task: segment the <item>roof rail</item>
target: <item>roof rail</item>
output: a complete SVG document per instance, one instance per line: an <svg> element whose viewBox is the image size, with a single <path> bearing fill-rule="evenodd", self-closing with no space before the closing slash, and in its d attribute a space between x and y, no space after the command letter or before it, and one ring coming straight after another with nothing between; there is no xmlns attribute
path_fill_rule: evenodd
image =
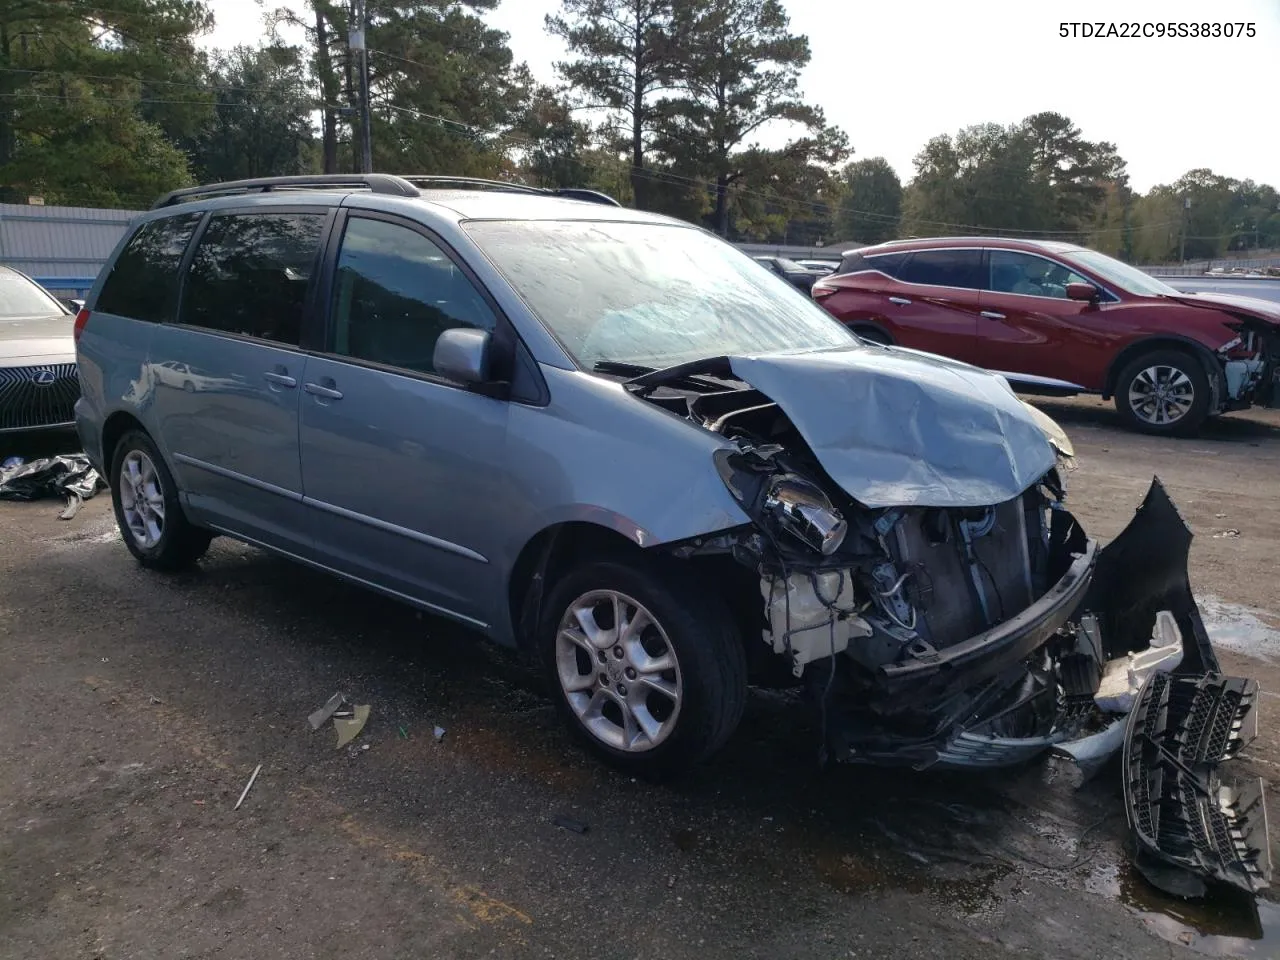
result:
<svg viewBox="0 0 1280 960"><path fill-rule="evenodd" d="M614 206L621 206L616 200L601 192L585 188L562 188L554 189L535 187L516 182L457 176L433 175L404 175L403 179L415 185L430 189L454 186L462 188L483 188L541 195L548 195Z"/></svg>
<svg viewBox="0 0 1280 960"><path fill-rule="evenodd" d="M541 189L516 182L461 176L411 174L413 175L402 175L402 179L416 187L424 187L430 189L446 189L452 186L463 189L472 188L483 188L515 192L539 194L546 192Z"/></svg>
<svg viewBox="0 0 1280 960"><path fill-rule="evenodd" d="M620 207L621 205L616 199L602 192L591 189L590 188L562 188L552 191L557 196L589 202Z"/></svg>
<svg viewBox="0 0 1280 960"><path fill-rule="evenodd" d="M339 174L283 176L249 179L179 189L167 193L153 204L152 209L157 209L197 198L279 190L304 189L338 189L365 188L375 193L406 197L420 196L418 189L404 178L386 174L370 173L366 174Z"/></svg>
<svg viewBox="0 0 1280 960"><path fill-rule="evenodd" d="M556 196L607 205L621 206L616 200L601 192L584 188L547 189L514 182L459 176L435 175L398 175L369 173L280 176L240 180L178 189L167 193L152 205L153 210L199 198L281 190L332 189L367 189L372 193L404 197L419 197L421 189L445 189L452 187L463 189L491 189L546 196Z"/></svg>

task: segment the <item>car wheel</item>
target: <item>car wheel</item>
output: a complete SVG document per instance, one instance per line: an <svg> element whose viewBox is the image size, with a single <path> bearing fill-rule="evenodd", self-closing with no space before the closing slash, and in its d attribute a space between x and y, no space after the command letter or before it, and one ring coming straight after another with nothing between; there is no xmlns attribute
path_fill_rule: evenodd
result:
<svg viewBox="0 0 1280 960"><path fill-rule="evenodd" d="M852 330L860 339L874 343L887 346L892 346L893 342L892 338L880 329L873 327L856 327Z"/></svg>
<svg viewBox="0 0 1280 960"><path fill-rule="evenodd" d="M130 431L120 441L113 452L110 484L115 515L124 543L143 566L168 571L188 567L207 551L213 534L190 524L179 503L177 485L150 437L140 431Z"/></svg>
<svg viewBox="0 0 1280 960"><path fill-rule="evenodd" d="M1158 350L1137 357L1122 369L1116 383L1114 401L1118 411L1128 425L1143 432L1160 435L1193 435L1207 417L1210 398L1208 377L1196 357L1178 350Z"/></svg>
<svg viewBox="0 0 1280 960"><path fill-rule="evenodd" d="M561 579L548 596L539 636L543 662L558 709L575 736L597 755L618 768L658 780L676 774L709 756L729 738L741 718L746 694L746 655L729 613L717 599L697 590L690 580L643 557L583 563Z"/></svg>

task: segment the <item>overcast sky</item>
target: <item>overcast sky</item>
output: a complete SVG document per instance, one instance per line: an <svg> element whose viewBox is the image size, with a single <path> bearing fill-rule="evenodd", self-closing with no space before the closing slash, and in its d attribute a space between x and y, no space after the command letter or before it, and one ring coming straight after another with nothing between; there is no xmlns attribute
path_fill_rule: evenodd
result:
<svg viewBox="0 0 1280 960"><path fill-rule="evenodd" d="M913 175L912 159L929 137L980 122L1010 123L1047 109L1068 115L1089 139L1113 141L1127 162L1133 188L1143 191L1174 180L1191 168L1208 167L1222 175L1280 185L1280 96L1275 79L1280 57L1280 0L1075 0L1069 3L997 0L784 0L794 32L809 36L813 59L801 77L803 95L848 133L857 157L885 156L905 182ZM553 63L565 54L560 44L543 31L543 15L559 8L559 0L503 0L489 22L508 33L515 57L528 63L538 80L555 83ZM1256 23L1256 36L1230 39L1063 39L1058 28L1061 21L1222 22L1229 16L1232 22ZM219 23L204 41L208 47L258 42L263 10L281 5L306 7L302 0L209 0ZM769 146L785 138L787 132L773 129L764 135Z"/></svg>

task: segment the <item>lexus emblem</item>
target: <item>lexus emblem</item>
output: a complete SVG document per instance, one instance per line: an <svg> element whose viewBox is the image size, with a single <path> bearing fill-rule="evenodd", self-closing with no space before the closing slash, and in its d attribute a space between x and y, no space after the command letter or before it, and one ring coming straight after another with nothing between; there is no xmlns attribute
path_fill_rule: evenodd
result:
<svg viewBox="0 0 1280 960"><path fill-rule="evenodd" d="M33 376L32 382L39 386L49 386L55 383L57 378L54 372L48 369L42 369Z"/></svg>

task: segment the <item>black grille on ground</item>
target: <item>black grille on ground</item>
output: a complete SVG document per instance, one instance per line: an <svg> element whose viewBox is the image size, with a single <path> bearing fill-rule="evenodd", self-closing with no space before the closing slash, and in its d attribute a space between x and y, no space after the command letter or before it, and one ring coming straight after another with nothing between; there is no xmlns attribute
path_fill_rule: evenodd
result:
<svg viewBox="0 0 1280 960"><path fill-rule="evenodd" d="M76 365L72 363L9 367L0 367L0 431L27 429L67 424L74 420L74 405L80 394L80 387Z"/></svg>

